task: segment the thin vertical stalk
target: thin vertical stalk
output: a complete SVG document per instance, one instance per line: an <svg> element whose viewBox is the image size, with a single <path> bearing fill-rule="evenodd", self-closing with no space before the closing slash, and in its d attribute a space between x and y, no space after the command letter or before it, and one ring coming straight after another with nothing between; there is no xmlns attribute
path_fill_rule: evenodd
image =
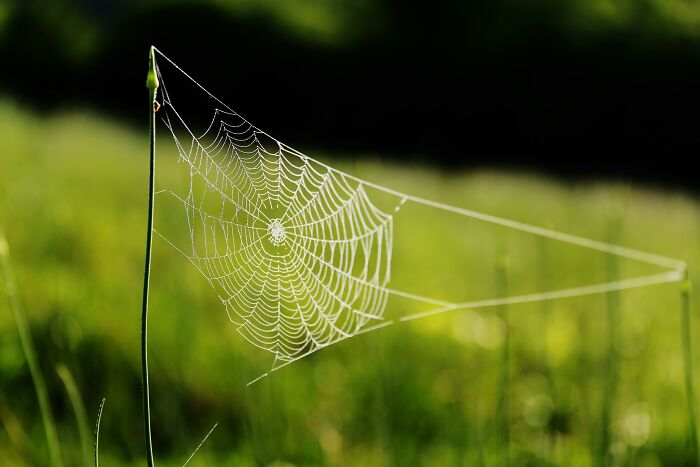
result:
<svg viewBox="0 0 700 467"><path fill-rule="evenodd" d="M599 465L603 466L608 465L608 455L611 439L610 428L612 420L612 414L614 407L618 376L617 359L615 347L615 341L617 333L617 324L620 305L618 292L608 292L606 296L606 317L607 345L604 368L604 387L602 398L600 434L598 458ZM618 279L618 258L608 254L606 264L606 279L611 282ZM610 226L609 242L615 243L619 241L621 226L621 214L616 213Z"/></svg>
<svg viewBox="0 0 700 467"><path fill-rule="evenodd" d="M552 403L556 406L556 401L554 383L550 367L549 352L549 328L551 305L551 301L545 300L541 302L539 332L541 339L540 357L541 359L541 371L547 385L548 394L551 398ZM537 242L538 264L538 285L540 290L544 291L550 288L548 275L549 251L546 238L538 237ZM547 461L551 461L552 453L552 447L555 440L552 432L549 426L545 425L543 429L545 440L544 456Z"/></svg>
<svg viewBox="0 0 700 467"><path fill-rule="evenodd" d="M59 467L63 465L61 457L60 448L54 419L49 401L47 388L41 372L24 310L18 294L12 266L9 255L9 247L5 238L0 231L0 272L4 278L5 290L10 302L24 355L26 359L37 397L45 433L49 457L50 465Z"/></svg>
<svg viewBox="0 0 700 467"><path fill-rule="evenodd" d="M63 383L65 387L75 415L78 428L81 447L83 458L83 464L87 467L90 463L90 455L89 438L90 438L88 426L87 417L83 400L75 380L67 366L61 364L57 366L56 371Z"/></svg>
<svg viewBox="0 0 700 467"><path fill-rule="evenodd" d="M693 365L692 358L692 339L690 309L691 307L690 301L691 283L688 275L687 268L683 270L684 278L681 287L682 315L682 335L684 349L685 379L688 407L690 439L691 461L690 465L696 467L699 465L698 452L698 445L695 402Z"/></svg>
<svg viewBox="0 0 700 467"><path fill-rule="evenodd" d="M507 466L511 465L510 446L510 353L510 336L508 312L508 305L502 305L499 309L499 314L504 326L504 337L501 358L501 371L499 389L499 408L498 425L499 433L502 444L502 450L501 457L503 466ZM508 282L509 258L505 252L497 265L496 278L496 284L498 296L507 297L509 285Z"/></svg>
<svg viewBox="0 0 700 467"><path fill-rule="evenodd" d="M97 417L95 428L94 456L94 467L99 467L99 440L101 420L103 410L105 404L106 398L103 398L100 404Z"/></svg>
<svg viewBox="0 0 700 467"><path fill-rule="evenodd" d="M551 378L549 365L548 344L548 334L551 302L544 299L541 303L541 311L540 332L542 337L540 350L541 366L541 370L548 383L551 385ZM538 263L538 285L540 290L544 291L549 289L548 278L548 256L547 240L542 237L538 237L537 241Z"/></svg>
<svg viewBox="0 0 700 467"><path fill-rule="evenodd" d="M148 362L148 337L147 328L149 288L153 225L154 197L155 163L156 114L157 108L156 94L159 84L155 68L154 48L151 47L149 55L149 66L146 85L149 91L149 111L150 115L149 122L150 151L147 228L145 258L142 308L141 333L142 392L143 396L144 426L144 432L147 463L149 467L153 467L154 463L153 456L151 428L150 397Z"/></svg>

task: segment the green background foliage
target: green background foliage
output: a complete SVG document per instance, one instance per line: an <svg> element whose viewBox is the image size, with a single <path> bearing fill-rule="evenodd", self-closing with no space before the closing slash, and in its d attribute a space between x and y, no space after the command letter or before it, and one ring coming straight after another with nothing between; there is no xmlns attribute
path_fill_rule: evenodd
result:
<svg viewBox="0 0 700 467"><path fill-rule="evenodd" d="M550 165L573 172L618 161L625 176L643 165L630 143L659 159L639 172L670 173L692 186L692 176L667 161L696 154L694 76L700 68L700 2L685 0L478 0L446 3L403 0L104 0L0 0L0 231L7 235L18 285L49 396L65 465L82 465L89 454L84 434L106 396L100 444L102 465L143 465L139 330L148 162L143 76L147 46L153 43L201 67L201 72L236 97L246 115L257 112L256 123L317 147L392 147L393 163L381 151L320 151L320 158L353 175L432 200L687 260L692 282L700 273L700 203L688 193L616 181L561 182L528 171L462 170L465 160L491 163L490 155L513 151L517 166L529 166L540 149L554 151ZM328 465L332 466L443 465L681 466L694 464L689 443L688 406L683 377L683 324L679 283L606 295L450 313L355 337L310 356L249 387L245 384L270 368L271 359L237 335L216 295L192 267L163 241L155 239L150 320L154 446L158 465L181 465L215 422L220 424L190 465ZM658 272L653 268L408 204L397 217L391 286L455 302L584 285ZM47 465L50 455L33 382L7 300L0 295L0 465ZM157 189L183 180L171 140L160 135ZM156 225L168 226L177 213L169 203L157 203ZM423 309L401 300L386 308L392 319ZM420 114L432 125L425 134L411 134L410 120ZM699 298L691 294L691 330L696 338ZM414 162L422 158L458 167L449 171ZM445 151L433 141L456 140L461 151ZM268 94L248 92L251 81ZM394 98L381 99L395 86Z"/></svg>
<svg viewBox="0 0 700 467"><path fill-rule="evenodd" d="M683 380L680 286L672 284L617 294L509 307L507 324L502 310L488 309L451 313L353 338L298 362L247 388L246 383L269 367L269 358L243 341L228 320L216 296L181 256L156 240L151 304L151 362L154 444L158 465L181 465L216 420L220 425L190 465L499 465L504 456L503 435L508 430L512 465L596 465L602 457L610 465L689 465L687 402ZM142 465L139 330L148 153L147 133L119 125L100 115L78 111L37 116L6 100L0 103L0 222L7 235L22 297L53 407L66 465L80 465L83 455L70 400L55 369L63 364L72 372L91 419L95 417L101 397L107 397L100 441L103 465ZM688 260L691 278L700 274L700 205L685 194L611 182L564 184L532 175L495 172L445 173L425 166L385 163L375 155L323 158L357 176L432 199ZM394 279L406 288L437 296L492 297L505 289L497 261L506 251L511 264L507 272L509 294L603 281L612 273L607 257L474 222L465 226L430 212L414 211L401 221L413 234L395 240ZM0 459L2 465L45 465L47 457L40 415L9 307L0 300ZM173 145L165 136L158 141L160 186L180 177ZM649 268L620 260L614 268L622 278L647 273ZM414 309L398 307L387 310L396 316ZM426 267L434 262L452 264L451 269ZM502 358L507 337L510 358ZM167 223L165 209L155 220Z"/></svg>
<svg viewBox="0 0 700 467"><path fill-rule="evenodd" d="M276 24L283 29L317 43L332 45L344 45L390 29L392 25L392 13L399 10L397 2L388 1L302 0L206 0L202 1L186 0L109 1L95 2L87 0L31 0L26 2L15 0L1 0L0 5L0 33L8 27L13 15L29 14L37 25L43 25L58 43L46 45L65 51L66 55L78 59L100 50L111 33L109 27L122 17L135 17L146 12L195 3L216 9L222 14L234 17L261 17ZM697 37L700 24L700 4L683 0L570 0L556 2L549 0L533 0L526 2L511 0L496 0L491 2L465 2L461 5L425 5L426 14L441 9L458 13L471 10L484 12L481 19L487 22L496 17L502 21L490 32L493 39L510 32L515 35L521 27L533 22L538 22L571 37L591 38L613 33L632 33L644 31L645 35L680 39ZM357 19L362 19L363 24L357 24Z"/></svg>

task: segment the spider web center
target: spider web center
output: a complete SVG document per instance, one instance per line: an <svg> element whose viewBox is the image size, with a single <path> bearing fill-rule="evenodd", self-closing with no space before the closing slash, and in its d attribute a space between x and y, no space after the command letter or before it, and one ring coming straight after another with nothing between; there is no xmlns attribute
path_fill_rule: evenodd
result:
<svg viewBox="0 0 700 467"><path fill-rule="evenodd" d="M275 246L281 246L285 241L287 236L286 233L285 228L280 219L275 219L270 222L267 229L270 236L271 243Z"/></svg>

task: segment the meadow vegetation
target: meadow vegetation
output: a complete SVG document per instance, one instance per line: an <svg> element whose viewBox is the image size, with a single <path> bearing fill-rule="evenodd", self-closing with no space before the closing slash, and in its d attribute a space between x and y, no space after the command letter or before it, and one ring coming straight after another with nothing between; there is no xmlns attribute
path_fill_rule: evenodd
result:
<svg viewBox="0 0 700 467"><path fill-rule="evenodd" d="M507 456L514 465L596 465L601 459L609 465L633 466L690 465L688 407L683 376L683 319L680 285L670 284L615 294L453 313L391 327L346 341L298 362L249 387L245 384L270 367L269 355L250 347L231 326L217 297L187 262L162 241L154 244L150 329L150 349L154 447L157 465L181 465L215 422L220 424L190 465L328 465L332 466L435 465L497 465ZM18 288L47 388L65 465L81 465L86 453L75 408L81 400L92 424L103 396L107 398L100 436L101 465L143 465L139 330L148 165L147 131L118 124L97 114L78 111L39 116L9 101L0 101L0 223L10 246ZM482 170L447 174L424 166L384 163L379 154L322 158L355 175L427 198L687 260L691 279L700 276L700 203L687 194L614 182L560 182L533 174ZM482 298L598 282L654 272L651 268L470 221L458 223L418 208L399 220L406 235L394 241L394 281L405 289L440 297ZM0 302L0 465L46 465L49 457L40 410L10 306L4 296ZM180 169L169 139L159 139L158 184L177 179ZM697 338L698 294L691 294L692 330ZM399 303L386 311L391 317L414 311ZM156 223L168 221L168 209L156 210Z"/></svg>

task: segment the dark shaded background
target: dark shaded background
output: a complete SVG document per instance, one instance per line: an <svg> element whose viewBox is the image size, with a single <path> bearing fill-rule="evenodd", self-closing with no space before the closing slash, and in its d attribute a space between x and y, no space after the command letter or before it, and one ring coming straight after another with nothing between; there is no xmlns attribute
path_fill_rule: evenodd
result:
<svg viewBox="0 0 700 467"><path fill-rule="evenodd" d="M643 0L614 2L603 0L475 0L464 2L400 0L307 2L189 1L83 1L42 0L9 2L0 0L0 90L43 110L68 105L88 105L139 124L144 121L146 49L153 43L239 112L277 137L299 147L338 152L362 152L433 161L449 167L511 166L555 172L570 177L602 175L696 188L694 163L700 147L697 131L700 78L700 8L684 0Z"/></svg>
<svg viewBox="0 0 700 467"><path fill-rule="evenodd" d="M147 212L148 157L146 71L148 46L153 43L234 108L276 137L358 177L436 201L688 261L692 290L700 290L700 205L682 189L697 191L693 163L700 139L695 129L700 63L700 0L489 0L440 2L345 0L0 0L0 246L5 232L17 278L16 287L35 344L66 465L90 464L93 427L100 401L107 397L100 438L102 466L143 463L139 322ZM388 328L314 354L248 388L248 382L270 368L272 356L249 344L229 323L219 297L186 258L157 236L154 244L150 339L154 443L158 466L181 465L217 419L222 422L189 466L321 465L350 467L380 465L502 465L508 456L512 465L696 466L690 442L693 401L690 355L698 363L697 294L685 301L676 284L591 297L451 313ZM408 204L397 215L391 243L392 288L461 302L605 283L656 272L650 267L488 224ZM48 465L47 443L31 377L5 290L10 288L0 270L0 465ZM163 125L159 128L157 187L186 193L189 178ZM156 198L156 229L186 243L182 206L163 195ZM455 170L484 166L512 166L574 178L597 177L594 183L562 183L527 173ZM77 397L86 407L81 437L80 417L55 369L60 365L74 375ZM393 301L385 316L395 319L425 308ZM415 162L411 167L376 162L385 156ZM639 182L672 186L667 194L637 186ZM188 107L179 107L190 121L202 99ZM599 176L627 179L633 183L599 183ZM371 192L379 210L389 203Z"/></svg>

